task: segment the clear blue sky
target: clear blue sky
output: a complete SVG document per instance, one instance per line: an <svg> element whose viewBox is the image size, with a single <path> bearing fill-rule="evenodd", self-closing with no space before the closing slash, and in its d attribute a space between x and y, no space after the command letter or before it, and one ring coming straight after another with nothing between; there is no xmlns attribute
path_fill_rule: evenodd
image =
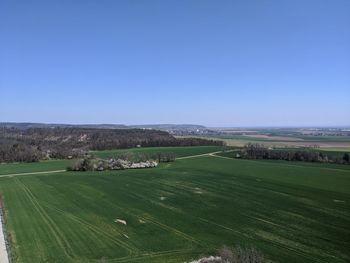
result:
<svg viewBox="0 0 350 263"><path fill-rule="evenodd" d="M2 0L0 4L0 121L52 122L59 123L117 123L134 124L157 123L193 123L211 126L277 126L350 125L350 0L258 0L254 1L194 0L125 1L105 0Z"/></svg>

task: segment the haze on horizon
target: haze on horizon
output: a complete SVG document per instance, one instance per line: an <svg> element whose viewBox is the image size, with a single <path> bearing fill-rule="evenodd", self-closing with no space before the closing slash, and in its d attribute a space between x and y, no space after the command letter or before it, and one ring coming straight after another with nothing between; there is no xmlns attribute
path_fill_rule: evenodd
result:
<svg viewBox="0 0 350 263"><path fill-rule="evenodd" d="M281 126L350 126L350 1L315 1L276 1L210 1L206 0L178 1L84 1L80 0L64 1L17 0L0 2L0 122L93 123L145 124L156 123L193 123L212 127Z"/></svg>

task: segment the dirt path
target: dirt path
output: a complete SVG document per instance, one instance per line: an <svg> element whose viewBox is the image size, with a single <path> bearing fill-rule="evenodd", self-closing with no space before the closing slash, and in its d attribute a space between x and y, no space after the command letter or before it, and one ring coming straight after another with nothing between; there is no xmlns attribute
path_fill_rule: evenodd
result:
<svg viewBox="0 0 350 263"><path fill-rule="evenodd" d="M2 215L0 210L0 263L9 263L8 255L6 246L4 233L3 230L3 228ZM1 206L0 209L1 211Z"/></svg>
<svg viewBox="0 0 350 263"><path fill-rule="evenodd" d="M233 160L233 158L223 156L217 155L213 153L214 154L210 154L210 156L219 158Z"/></svg>
<svg viewBox="0 0 350 263"><path fill-rule="evenodd" d="M33 175L42 174L46 174L57 173L64 172L67 170L53 170L55 171L50 171L34 172L24 173L8 174L0 175L0 179L2 177L10 177L26 175ZM2 263L1 261L0 263Z"/></svg>
<svg viewBox="0 0 350 263"><path fill-rule="evenodd" d="M54 170L52 171L48 171L32 172L24 173L6 174L0 175L0 178L5 177L11 177L29 175L33 175L46 174L59 173L67 171L65 170ZM220 153L222 151L215 151L217 152L213 152L202 154L188 156L176 158L178 160L188 159L193 158L207 156L211 156L218 157L214 154ZM2 263L1 261L0 263Z"/></svg>
<svg viewBox="0 0 350 263"><path fill-rule="evenodd" d="M176 160L180 160L193 158L207 156L212 156L216 154L222 152L220 151L216 151L218 152L213 152L202 154L195 155L182 157L176 158Z"/></svg>

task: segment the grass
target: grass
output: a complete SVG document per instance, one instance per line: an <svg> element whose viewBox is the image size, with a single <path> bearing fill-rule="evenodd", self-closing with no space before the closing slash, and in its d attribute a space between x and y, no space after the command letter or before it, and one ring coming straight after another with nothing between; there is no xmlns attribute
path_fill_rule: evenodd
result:
<svg viewBox="0 0 350 263"><path fill-rule="evenodd" d="M33 163L18 163L4 164L0 164L0 176L6 174L22 173L39 172L53 170L58 170L65 169L67 165L68 165L73 161L69 160L51 160L49 161L44 161Z"/></svg>
<svg viewBox="0 0 350 263"><path fill-rule="evenodd" d="M208 153L219 151L223 148L220 146L197 146L195 147L147 147L143 148L121 149L112 150L104 151L96 151L92 152L98 157L103 158L109 158L119 154L127 152L146 153L150 154L154 153L163 152L170 152L174 153L178 157L182 157ZM70 164L75 160L50 160L48 161L42 161L34 163L22 163L0 164L0 176L2 175L22 173L41 172L46 171L61 170L66 168Z"/></svg>
<svg viewBox="0 0 350 263"><path fill-rule="evenodd" d="M350 230L350 170L342 169L338 166L291 164L284 162L239 160L207 156L180 160L151 169L99 172L67 172L45 176L28 176L8 178L0 178L0 190L4 195L7 212L7 227L12 237L12 249L18 262L95 262L104 257L110 262L184 262L203 254L211 254L224 245L253 245L263 252L273 262L349 262ZM127 226L113 222L116 218L127 220Z"/></svg>

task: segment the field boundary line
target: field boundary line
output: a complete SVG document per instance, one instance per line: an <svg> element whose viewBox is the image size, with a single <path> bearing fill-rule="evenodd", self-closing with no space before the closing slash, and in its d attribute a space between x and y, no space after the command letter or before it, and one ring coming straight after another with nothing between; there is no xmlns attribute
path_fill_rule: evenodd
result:
<svg viewBox="0 0 350 263"><path fill-rule="evenodd" d="M54 170L50 171L46 171L34 172L22 173L10 174L6 174L0 175L0 179L2 177L10 177L26 175L30 175L45 174L57 173L66 172L66 170Z"/></svg>

